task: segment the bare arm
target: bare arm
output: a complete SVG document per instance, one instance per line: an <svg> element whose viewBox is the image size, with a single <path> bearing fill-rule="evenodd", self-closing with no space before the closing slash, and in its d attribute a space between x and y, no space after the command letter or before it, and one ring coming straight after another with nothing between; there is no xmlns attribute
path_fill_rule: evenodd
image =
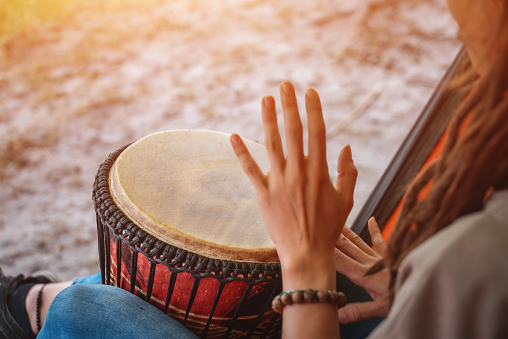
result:
<svg viewBox="0 0 508 339"><path fill-rule="evenodd" d="M281 138L278 129L274 100L271 96L263 98L262 111L265 140L271 167L266 175L261 171L238 136L233 134L231 141L234 150L243 168L253 185L259 207L268 232L275 244L281 263L284 290L335 289L335 244L340 235L346 219L353 205L353 192L356 180L357 172L352 160L350 148L346 146L339 155L338 166L339 175L335 187L330 180L326 158L326 134L319 96L312 88L306 92L306 107L308 119L309 151L306 157L303 151L303 129L292 84L288 82L283 82L280 89L284 117L288 155L284 156ZM283 336L290 338L327 337L339 337L337 308L330 304L299 304L285 307L283 314Z"/></svg>

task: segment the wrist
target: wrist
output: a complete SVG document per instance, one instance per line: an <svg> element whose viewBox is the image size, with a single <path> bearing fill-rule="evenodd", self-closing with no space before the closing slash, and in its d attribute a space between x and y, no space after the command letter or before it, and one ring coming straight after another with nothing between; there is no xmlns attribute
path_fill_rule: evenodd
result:
<svg viewBox="0 0 508 339"><path fill-rule="evenodd" d="M283 290L303 290L307 289L322 290L336 290L336 276L334 258L334 251L317 253L316 251L309 251L302 255L294 255L281 259L281 266L283 285Z"/></svg>

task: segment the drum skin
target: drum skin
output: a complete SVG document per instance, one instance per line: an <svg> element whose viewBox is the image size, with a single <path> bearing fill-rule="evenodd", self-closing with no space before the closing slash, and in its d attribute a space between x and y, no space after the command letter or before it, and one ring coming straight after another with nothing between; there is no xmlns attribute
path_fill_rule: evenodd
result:
<svg viewBox="0 0 508 339"><path fill-rule="evenodd" d="M226 246L221 245L221 241L207 240L200 244L199 238L189 235L192 241L173 240L171 233L185 233L186 228L166 231L162 226L162 236L160 231L151 232L146 226L147 215L133 213L118 196L124 193L117 188L112 194L112 173L118 166L117 160L130 146L120 149L109 156L99 169L94 185L93 197L97 218L100 260L103 283L118 286L144 299L181 322L199 336L212 338L280 337L281 318L271 310L271 300L281 289L280 266L272 248L266 245L266 239L242 240L240 246L233 241ZM206 131L169 131L165 135L178 133L184 137L197 138L205 132L208 146L212 147L214 137L222 140L229 137L225 134ZM243 233L242 220L234 220L232 227ZM150 142L150 136L140 140L144 143ZM256 256L258 240L262 243ZM248 227L254 227L250 218ZM224 227L220 221L217 227ZM172 147L170 143L162 147ZM181 156L178 161L186 161ZM203 213L208 212L205 205ZM194 210L198 216L201 211ZM161 138L160 132L155 138ZM140 154L147 154L144 149ZM195 220L204 220L200 217Z"/></svg>

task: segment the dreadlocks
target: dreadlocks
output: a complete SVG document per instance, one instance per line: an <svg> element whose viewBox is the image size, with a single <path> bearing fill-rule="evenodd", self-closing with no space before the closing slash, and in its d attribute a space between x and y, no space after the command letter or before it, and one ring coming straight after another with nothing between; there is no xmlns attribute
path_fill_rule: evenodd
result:
<svg viewBox="0 0 508 339"><path fill-rule="evenodd" d="M369 273L373 273L385 267L389 269L391 277L390 284L391 299L393 300L395 283L398 269L402 261L412 249L462 216L482 209L484 200L490 188L498 189L508 187L508 50L504 52L490 67L490 71L476 81L473 88L462 88L469 91L469 95L454 113L441 156L418 176L407 189L401 213L389 242L383 261L373 267ZM428 185L432 185L425 198L420 198L420 192ZM461 127L463 127L463 134L459 137Z"/></svg>

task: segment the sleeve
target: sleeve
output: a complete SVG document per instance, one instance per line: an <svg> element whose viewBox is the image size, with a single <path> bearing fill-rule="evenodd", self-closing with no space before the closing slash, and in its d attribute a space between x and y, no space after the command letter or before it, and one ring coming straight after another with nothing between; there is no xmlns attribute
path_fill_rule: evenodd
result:
<svg viewBox="0 0 508 339"><path fill-rule="evenodd" d="M439 239L419 247L403 262L396 285L396 296L388 317L382 322L369 338L480 338L484 339L508 338L508 225L504 223L495 227L475 228L465 234L450 232Z"/></svg>

